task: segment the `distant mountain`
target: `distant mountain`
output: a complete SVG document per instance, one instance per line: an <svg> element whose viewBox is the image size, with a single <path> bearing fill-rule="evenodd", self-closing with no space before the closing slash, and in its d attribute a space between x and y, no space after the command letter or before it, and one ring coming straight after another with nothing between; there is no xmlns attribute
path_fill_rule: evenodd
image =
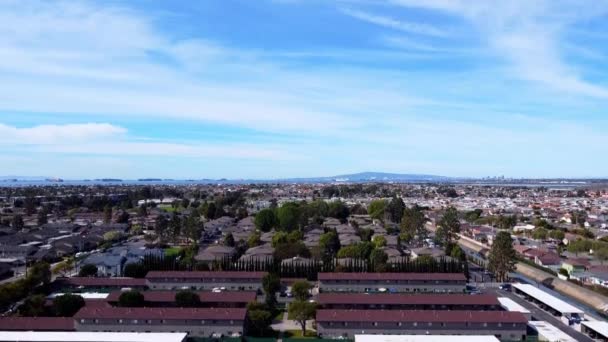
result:
<svg viewBox="0 0 608 342"><path fill-rule="evenodd" d="M405 182L403 183L412 182L440 182L453 180L453 178L443 176L420 174L401 174L377 172L360 172L362 173L347 174L328 177L293 178L282 179L274 180L274 181L279 182L312 183L341 182Z"/></svg>
<svg viewBox="0 0 608 342"><path fill-rule="evenodd" d="M36 176L21 176L9 175L7 176L0 176L0 181L3 180L12 180L31 181L43 181L52 177Z"/></svg>

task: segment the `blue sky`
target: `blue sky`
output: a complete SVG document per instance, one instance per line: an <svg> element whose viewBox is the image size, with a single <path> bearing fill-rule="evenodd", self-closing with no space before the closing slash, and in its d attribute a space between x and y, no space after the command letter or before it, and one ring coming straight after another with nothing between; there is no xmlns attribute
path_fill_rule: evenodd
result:
<svg viewBox="0 0 608 342"><path fill-rule="evenodd" d="M424 173L450 176L571 177L608 177L608 68L608 1L552 0L475 1L459 0L339 0L71 1L2 0L0 10L0 174L76 178L118 177L223 178L265 178L333 175L361 171Z"/></svg>

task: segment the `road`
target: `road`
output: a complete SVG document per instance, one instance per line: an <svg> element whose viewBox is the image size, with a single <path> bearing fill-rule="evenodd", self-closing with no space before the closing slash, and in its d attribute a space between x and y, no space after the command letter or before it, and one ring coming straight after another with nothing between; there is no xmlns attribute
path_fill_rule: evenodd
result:
<svg viewBox="0 0 608 342"><path fill-rule="evenodd" d="M535 305L525 300L509 291L505 291L497 289L485 289L484 292L490 294L494 294L500 297L506 297L511 299L524 307L530 311L534 320L545 321L553 325L579 342L593 342L594 340L570 327L563 323L562 321L551 314L541 309Z"/></svg>

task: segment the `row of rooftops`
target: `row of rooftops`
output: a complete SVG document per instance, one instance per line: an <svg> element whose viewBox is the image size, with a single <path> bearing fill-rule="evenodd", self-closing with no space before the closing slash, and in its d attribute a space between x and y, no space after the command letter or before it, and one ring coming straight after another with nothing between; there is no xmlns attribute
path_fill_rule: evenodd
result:
<svg viewBox="0 0 608 342"><path fill-rule="evenodd" d="M518 312L500 311L480 311L458 310L443 311L435 310L332 310L322 309L317 311L316 318L316 322L422 322L427 322L464 323L468 322L473 323L514 323L527 324L527 319L523 314Z"/></svg>
<svg viewBox="0 0 608 342"><path fill-rule="evenodd" d="M256 300L256 292L250 291L219 292L218 292L202 291L197 293L201 302L216 303L220 302L227 303L248 303ZM141 294L143 295L146 302L163 302L170 303L175 301L175 297L178 292L176 291L142 291ZM125 292L119 291L113 291L104 299L108 302L118 302L120 295Z"/></svg>
<svg viewBox="0 0 608 342"><path fill-rule="evenodd" d="M267 273L263 272L218 271L149 271L145 278L127 278L123 277L109 278L84 278L80 277L64 278L61 280L75 286L140 287L145 287L148 281L165 280L170 279L187 280L210 279L257 280L261 281ZM460 273L319 273L318 276L319 281L348 281L352 280L361 281L389 281L412 280L441 281L466 281L464 274Z"/></svg>
<svg viewBox="0 0 608 342"><path fill-rule="evenodd" d="M478 295L474 296L463 294L400 294L394 293L378 294L342 293L319 293L317 302L321 305L332 305L336 304L341 305L438 305L462 305L495 306L499 307L500 303L495 295Z"/></svg>

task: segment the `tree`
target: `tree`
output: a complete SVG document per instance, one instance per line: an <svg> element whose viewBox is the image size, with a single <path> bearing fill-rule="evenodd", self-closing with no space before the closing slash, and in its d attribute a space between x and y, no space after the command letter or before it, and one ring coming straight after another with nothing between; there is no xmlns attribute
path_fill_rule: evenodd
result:
<svg viewBox="0 0 608 342"><path fill-rule="evenodd" d="M165 215L160 214L156 220L155 225L155 231L156 235L160 238L162 244L165 242L169 235L168 226L168 221L165 216Z"/></svg>
<svg viewBox="0 0 608 342"><path fill-rule="evenodd" d="M97 266L96 266L92 264L86 264L82 266L79 272L79 277L93 277L97 276L98 270Z"/></svg>
<svg viewBox="0 0 608 342"><path fill-rule="evenodd" d="M293 202L289 202L282 205L278 210L277 215L280 228L285 231L291 231L297 229L300 221L300 209L297 203Z"/></svg>
<svg viewBox="0 0 608 342"><path fill-rule="evenodd" d="M171 218L169 221L169 229L171 233L171 235L174 240L178 238L181 234L182 222L181 218L178 213L174 211L172 214Z"/></svg>
<svg viewBox="0 0 608 342"><path fill-rule="evenodd" d="M14 215L12 220L11 225L14 229L18 230L23 229L24 225L24 223L23 219L21 215Z"/></svg>
<svg viewBox="0 0 608 342"><path fill-rule="evenodd" d="M551 230L548 235L551 239L562 241L565 237L565 233L563 231L556 229L555 230Z"/></svg>
<svg viewBox="0 0 608 342"><path fill-rule="evenodd" d="M416 206L411 207L413 208L406 208L401 222L401 231L409 233L411 237L416 237L420 245L428 237L428 233L425 227L426 218L420 207Z"/></svg>
<svg viewBox="0 0 608 342"><path fill-rule="evenodd" d="M141 307L145 306L145 299L143 294L136 290L132 290L121 293L118 303L120 307Z"/></svg>
<svg viewBox="0 0 608 342"><path fill-rule="evenodd" d="M53 307L55 312L57 316L64 317L71 317L82 308L85 304L84 298L78 295L70 294L65 294L54 298L53 303Z"/></svg>
<svg viewBox="0 0 608 342"><path fill-rule="evenodd" d="M402 199L396 196L393 196L393 197L388 205L387 209L389 217L391 221L396 223L400 223L403 216L403 213L405 209L405 204Z"/></svg>
<svg viewBox="0 0 608 342"><path fill-rule="evenodd" d="M103 214L104 219L104 223L108 224L111 223L112 219L112 208L110 205L106 205L104 208Z"/></svg>
<svg viewBox="0 0 608 342"><path fill-rule="evenodd" d="M332 217L338 219L343 223L345 222L349 215L349 210L347 206L341 201L334 201L329 204L328 215L330 217Z"/></svg>
<svg viewBox="0 0 608 342"><path fill-rule="evenodd" d="M249 237L247 243L249 247L250 248L258 246L262 244L261 239L261 235L258 231L254 231Z"/></svg>
<svg viewBox="0 0 608 342"><path fill-rule="evenodd" d="M547 239L548 233L547 229L540 227L539 228L535 228L532 232L532 238L536 240L541 240L543 241Z"/></svg>
<svg viewBox="0 0 608 342"><path fill-rule="evenodd" d="M603 247L594 250L594 255L601 263L602 265L607 259L608 261L608 249L607 247Z"/></svg>
<svg viewBox="0 0 608 342"><path fill-rule="evenodd" d="M29 276L28 276L31 286L37 286L41 284L46 285L50 283L52 274L50 269L50 265L45 262L38 262L32 266L29 270Z"/></svg>
<svg viewBox="0 0 608 342"><path fill-rule="evenodd" d="M374 219L378 219L382 220L384 217L385 212L387 205L388 207L388 202L385 200L380 199L382 200L375 200L371 201L367 209L368 212L370 216Z"/></svg>
<svg viewBox="0 0 608 342"><path fill-rule="evenodd" d="M70 257L55 265L52 270L52 274L64 276L71 270L73 269L74 265L74 258Z"/></svg>
<svg viewBox="0 0 608 342"><path fill-rule="evenodd" d="M201 304L200 298L198 294L192 291L184 290L185 291L180 291L176 293L175 298L176 305L179 307L199 307Z"/></svg>
<svg viewBox="0 0 608 342"><path fill-rule="evenodd" d="M236 244L235 240L232 234L233 233L228 233L224 238L224 245L230 247L234 247Z"/></svg>
<svg viewBox="0 0 608 342"><path fill-rule="evenodd" d="M266 303L270 309L274 308L276 304L276 292L280 291L281 286L280 283L280 279L278 275L271 273L269 273L263 277L262 282L262 287L264 291L266 298Z"/></svg>
<svg viewBox="0 0 608 342"><path fill-rule="evenodd" d="M263 232L267 232L278 225L278 221L274 210L270 209L263 209L255 215L254 223L257 229Z"/></svg>
<svg viewBox="0 0 608 342"><path fill-rule="evenodd" d="M438 227L436 231L436 237L446 249L450 248L457 239L460 232L460 223L457 210L453 207L449 207L438 222Z"/></svg>
<svg viewBox="0 0 608 342"><path fill-rule="evenodd" d="M358 229L358 235L361 239L361 241L371 241L372 235L373 237L374 232L372 229L368 228L360 228L362 229Z"/></svg>
<svg viewBox="0 0 608 342"><path fill-rule="evenodd" d="M128 212L125 210L123 210L118 216L116 220L117 223L122 223L120 224L128 223L129 221L130 216Z"/></svg>
<svg viewBox="0 0 608 342"><path fill-rule="evenodd" d="M558 272L561 275L567 277L565 278L569 278L569 274L567 270L563 268L560 268Z"/></svg>
<svg viewBox="0 0 608 342"><path fill-rule="evenodd" d="M251 302L247 306L247 310L249 321L251 325L253 336L263 336L268 329L272 322L272 314L264 303Z"/></svg>
<svg viewBox="0 0 608 342"><path fill-rule="evenodd" d="M38 213L37 216L37 223L40 227L41 226L48 223L48 219L47 217L48 213L47 209L43 207Z"/></svg>
<svg viewBox="0 0 608 342"><path fill-rule="evenodd" d="M144 278L148 271L148 270L142 263L136 262L132 262L125 265L123 271L123 276L127 277L138 278Z"/></svg>
<svg viewBox="0 0 608 342"><path fill-rule="evenodd" d="M372 242L373 243L375 248L380 248L386 246L387 242L385 237L381 235L377 235L373 237Z"/></svg>
<svg viewBox="0 0 608 342"><path fill-rule="evenodd" d="M322 251L324 259L327 260L333 258L337 253L340 250L341 246L338 234L334 229L328 232L321 235L319 241L319 245Z"/></svg>
<svg viewBox="0 0 608 342"><path fill-rule="evenodd" d="M306 336L306 321L315 317L316 310L317 308L316 303L312 303L305 301L295 301L290 303L288 309L288 313L289 317L296 321L302 328L302 336Z"/></svg>
<svg viewBox="0 0 608 342"><path fill-rule="evenodd" d="M307 281L301 280L302 281L298 281L294 282L291 288L295 299L300 301L304 301L308 299L310 289L312 288L311 284Z"/></svg>
<svg viewBox="0 0 608 342"><path fill-rule="evenodd" d="M385 271L388 258L387 254L381 249L375 248L371 253L369 258L370 262L374 267L374 271L379 272Z"/></svg>
<svg viewBox="0 0 608 342"><path fill-rule="evenodd" d="M20 316L27 317L34 317L45 316L47 310L45 305L46 301L46 297L43 295L37 294L39 295L33 295L25 299L23 303L19 306L17 310Z"/></svg>
<svg viewBox="0 0 608 342"><path fill-rule="evenodd" d="M511 237L509 233L504 231L502 231L497 234L492 246L489 256L488 268L496 277L498 281L505 281L508 277L508 273L515 271L516 257L516 253L513 247Z"/></svg>
<svg viewBox="0 0 608 342"><path fill-rule="evenodd" d="M481 209L474 209L476 210L466 212L464 215L464 218L467 222L472 223L478 220L481 216L483 212L483 210Z"/></svg>

